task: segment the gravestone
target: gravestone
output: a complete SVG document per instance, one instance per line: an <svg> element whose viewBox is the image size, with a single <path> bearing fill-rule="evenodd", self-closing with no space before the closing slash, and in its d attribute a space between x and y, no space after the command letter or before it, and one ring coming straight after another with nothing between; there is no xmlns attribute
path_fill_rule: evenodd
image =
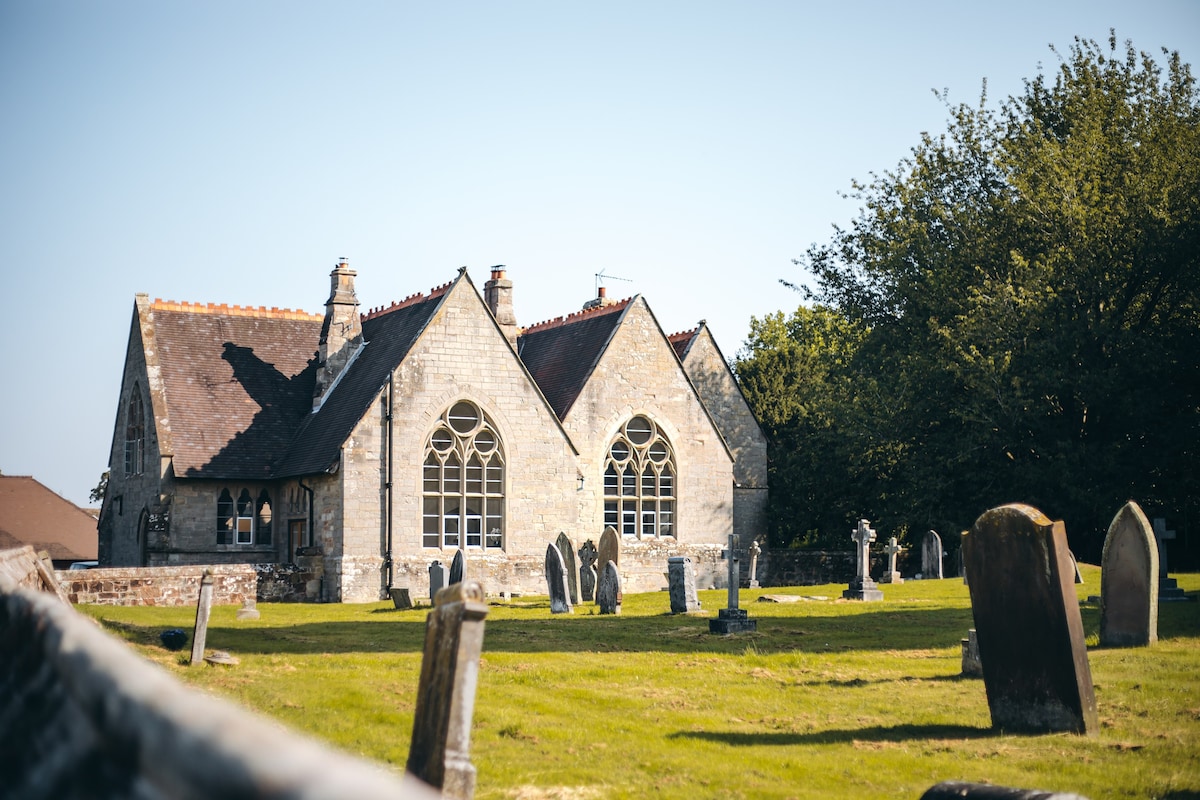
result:
<svg viewBox="0 0 1200 800"><path fill-rule="evenodd" d="M456 551L449 569L448 583L445 585L450 585L463 582L465 578L466 568L466 551L462 548L458 548Z"/></svg>
<svg viewBox="0 0 1200 800"><path fill-rule="evenodd" d="M691 559L687 557L669 557L668 562L668 570L669 592L671 612L675 614L691 612L700 610L701 606L697 593L695 577Z"/></svg>
<svg viewBox="0 0 1200 800"><path fill-rule="evenodd" d="M602 579L605 566L610 561L620 567L620 537L614 527L608 526L604 530L600 539L596 567L597 580Z"/></svg>
<svg viewBox="0 0 1200 800"><path fill-rule="evenodd" d="M756 631L758 621L748 618L747 612L739 607L739 560L737 556L738 536L729 534L727 549L722 552L722 556L728 563L727 607L718 611L718 618L709 620L710 633L725 635L735 633Z"/></svg>
<svg viewBox="0 0 1200 800"><path fill-rule="evenodd" d="M576 555L574 547L564 531L560 533L556 541L556 545L562 557L567 578L568 598L572 605L578 605L580 601L579 573L576 563Z"/></svg>
<svg viewBox="0 0 1200 800"><path fill-rule="evenodd" d="M977 633L975 629L969 629L967 638L961 640L961 674L970 677L982 677L982 665L979 653Z"/></svg>
<svg viewBox="0 0 1200 800"><path fill-rule="evenodd" d="M443 588L449 585L449 569L438 560L434 560L430 565L429 570L429 576L430 598L431 604L435 601L437 592Z"/></svg>
<svg viewBox="0 0 1200 800"><path fill-rule="evenodd" d="M753 589L760 588L760 584L757 578L758 560L761 553L761 548L756 540L751 543L749 550L750 558L750 566L748 574L749 581L748 588Z"/></svg>
<svg viewBox="0 0 1200 800"><path fill-rule="evenodd" d="M443 797L458 800L471 800L475 787L476 771L469 758L470 737L485 619L488 611L478 582L468 581L445 588L435 597L434 606L427 617L425 639L411 741L406 770L441 792Z"/></svg>
<svg viewBox="0 0 1200 800"><path fill-rule="evenodd" d="M389 589L389 595L393 602L395 609L400 610L410 609L414 607L411 597L409 586L402 586L400 587L393 587Z"/></svg>
<svg viewBox="0 0 1200 800"><path fill-rule="evenodd" d="M256 598L248 598L244 600L242 607L236 613L236 619L241 621L248 620L259 620L261 615L256 606Z"/></svg>
<svg viewBox="0 0 1200 800"><path fill-rule="evenodd" d="M1014 504L991 509L980 516L963 539L964 559L987 696L993 727L1006 731L1035 733L1066 732L1094 734L1098 731L1096 703L1063 522L1053 522L1032 506Z"/></svg>
<svg viewBox="0 0 1200 800"><path fill-rule="evenodd" d="M896 537L890 537L888 545L883 549L888 557L888 563L887 570L880 578L880 583L897 584L905 582L897 568L897 556L905 549L898 545Z"/></svg>
<svg viewBox="0 0 1200 800"><path fill-rule="evenodd" d="M922 578L927 579L943 579L943 565L942 560L943 552L941 538L934 530L928 530L924 536L922 542Z"/></svg>
<svg viewBox="0 0 1200 800"><path fill-rule="evenodd" d="M206 643L207 628L211 610L213 595L213 574L211 570L206 568L202 576L197 606L195 624L192 638L193 642L189 665L194 665L199 663L203 660Z"/></svg>
<svg viewBox="0 0 1200 800"><path fill-rule="evenodd" d="M577 550L580 558L580 592L582 601L591 602L594 598L597 576L595 565L598 555L598 551L593 541L589 539Z"/></svg>
<svg viewBox="0 0 1200 800"><path fill-rule="evenodd" d="M620 614L623 598L620 575L616 562L611 560L605 563L604 570L600 577L596 595L597 601L601 614Z"/></svg>
<svg viewBox="0 0 1200 800"><path fill-rule="evenodd" d="M1150 524L1139 506L1131 500L1119 510L1109 527L1103 547L1101 581L1100 645L1121 647L1149 645L1157 641L1159 572L1158 551Z"/></svg>
<svg viewBox="0 0 1200 800"><path fill-rule="evenodd" d="M547 581L551 612L555 614L568 613L573 613L567 586L567 578L562 556L555 543L548 543L545 557L545 575Z"/></svg>
<svg viewBox="0 0 1200 800"><path fill-rule="evenodd" d="M1186 594L1178 587L1176 579L1170 578L1168 574L1167 551L1166 542L1176 538L1176 530L1167 530L1165 518L1155 518L1153 522L1153 528L1159 560L1159 585L1158 590L1159 602L1183 601L1187 599Z"/></svg>
<svg viewBox="0 0 1200 800"><path fill-rule="evenodd" d="M842 598L866 601L878 601L883 599L882 592L870 577L869 572L870 563L869 546L876 538L876 532L871 529L867 520L861 519L851 538L856 542L856 576L850 583L848 589L843 591Z"/></svg>

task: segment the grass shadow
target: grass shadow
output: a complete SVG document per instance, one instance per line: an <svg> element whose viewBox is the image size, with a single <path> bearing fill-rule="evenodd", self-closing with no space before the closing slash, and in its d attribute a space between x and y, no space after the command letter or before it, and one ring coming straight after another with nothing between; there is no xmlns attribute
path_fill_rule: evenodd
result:
<svg viewBox="0 0 1200 800"><path fill-rule="evenodd" d="M668 739L688 739L708 741L735 747L758 746L822 745L861 742L899 742L951 739L961 740L985 738L1000 735L995 729L956 725L902 725L891 726L874 726L856 729L816 731L809 733L682 731L668 735Z"/></svg>

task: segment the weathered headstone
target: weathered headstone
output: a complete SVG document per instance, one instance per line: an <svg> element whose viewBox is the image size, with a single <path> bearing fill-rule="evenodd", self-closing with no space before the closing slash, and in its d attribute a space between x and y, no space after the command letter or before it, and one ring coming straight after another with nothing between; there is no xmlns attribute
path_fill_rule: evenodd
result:
<svg viewBox="0 0 1200 800"><path fill-rule="evenodd" d="M709 620L710 634L726 634L757 631L757 620L750 619L747 612L739 607L739 560L737 556L739 537L735 535L729 535L727 549L721 554L728 564L728 608L718 609L718 618Z"/></svg>
<svg viewBox="0 0 1200 800"><path fill-rule="evenodd" d="M569 598L566 573L562 555L554 543L548 543L546 552L544 568L550 602L551 612L555 614L574 612Z"/></svg>
<svg viewBox="0 0 1200 800"><path fill-rule="evenodd" d="M207 628L211 610L214 578L211 569L205 569L202 576L197 605L195 624L192 638L193 644L190 656L190 665L195 665L203 661L206 642Z"/></svg>
<svg viewBox="0 0 1200 800"><path fill-rule="evenodd" d="M242 607L236 612L235 618L240 621L260 619L260 613L257 609L256 602L256 598L246 598L243 603Z"/></svg>
<svg viewBox="0 0 1200 800"><path fill-rule="evenodd" d="M606 563L597 588L596 599L601 614L620 614L623 597L620 574L616 562L611 560Z"/></svg>
<svg viewBox="0 0 1200 800"><path fill-rule="evenodd" d="M430 597L431 605L434 601L438 591L449 585L449 569L438 560L434 560L429 567L429 577Z"/></svg>
<svg viewBox="0 0 1200 800"><path fill-rule="evenodd" d="M922 578L927 579L943 579L943 565L942 560L943 552L941 538L934 530L928 530L924 536L922 542Z"/></svg>
<svg viewBox="0 0 1200 800"><path fill-rule="evenodd" d="M582 601L591 602L594 598L597 576L595 565L598 555L598 551L593 541L589 539L577 550L580 558L580 592Z"/></svg>
<svg viewBox="0 0 1200 800"><path fill-rule="evenodd" d="M615 528L609 526L604 529L600 539L596 567L597 580L602 579L605 566L610 561L620 567L620 537Z"/></svg>
<svg viewBox="0 0 1200 800"><path fill-rule="evenodd" d="M896 537L890 537L888 545L883 549L888 558L887 569L880 579L879 583L899 584L905 581L897 569L897 555L905 549L898 545Z"/></svg>
<svg viewBox="0 0 1200 800"><path fill-rule="evenodd" d="M691 559L687 557L669 557L668 562L668 583L671 612L675 614L700 610L701 604L698 598L695 576Z"/></svg>
<svg viewBox="0 0 1200 800"><path fill-rule="evenodd" d="M1032 506L1014 504L991 509L980 516L963 539L965 565L986 691L993 727L1016 732L1073 732L1091 734L1098 732L1096 704L1078 602L1076 597L1064 523L1051 521Z"/></svg>
<svg viewBox="0 0 1200 800"><path fill-rule="evenodd" d="M1167 530L1165 518L1155 518L1153 522L1153 530L1159 558L1159 586L1158 590L1159 602L1185 601L1187 597L1183 590L1178 587L1176 579L1170 578L1168 572L1167 553L1166 542L1176 539L1176 530Z"/></svg>
<svg viewBox="0 0 1200 800"><path fill-rule="evenodd" d="M466 563L466 551L462 548L458 548L455 553L450 566L447 586L450 585L463 582L465 580L467 564Z"/></svg>
<svg viewBox="0 0 1200 800"><path fill-rule="evenodd" d="M754 589L760 588L760 584L757 578L758 560L761 553L761 548L756 539L751 544L749 549L750 559L750 565L748 573L748 588Z"/></svg>
<svg viewBox="0 0 1200 800"><path fill-rule="evenodd" d="M868 601L876 601L884 599L882 592L871 578L869 573L870 561L869 546L876 538L876 532L870 528L869 523L866 519L860 519L857 527L852 533L852 538L856 544L856 575L849 585L848 589L843 591L843 598L848 599Z"/></svg>
<svg viewBox="0 0 1200 800"><path fill-rule="evenodd" d="M556 541L556 545L562 557L567 578L568 598L572 605L577 605L581 602L579 584L579 573L576 563L576 554L573 544L564 532L560 532Z"/></svg>
<svg viewBox="0 0 1200 800"><path fill-rule="evenodd" d="M975 677L982 677L982 665L979 653L977 633L975 629L969 629L967 638L961 640L961 672L964 676Z"/></svg>
<svg viewBox="0 0 1200 800"><path fill-rule="evenodd" d="M1109 527L1103 547L1101 581L1100 645L1109 646L1135 646L1148 645L1157 641L1158 614L1158 552L1150 524L1139 506L1131 500L1118 511Z"/></svg>
<svg viewBox="0 0 1200 800"><path fill-rule="evenodd" d="M406 770L442 792L442 797L469 800L473 797L477 771L470 762L469 745L485 619L488 611L478 582L468 581L447 587L435 597L434 606L427 617L425 639L411 741Z"/></svg>

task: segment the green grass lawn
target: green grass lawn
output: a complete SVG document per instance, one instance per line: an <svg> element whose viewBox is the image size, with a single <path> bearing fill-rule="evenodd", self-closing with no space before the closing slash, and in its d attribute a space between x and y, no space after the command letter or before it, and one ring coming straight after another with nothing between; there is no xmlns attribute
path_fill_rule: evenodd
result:
<svg viewBox="0 0 1200 800"><path fill-rule="evenodd" d="M841 601L842 585L742 591L739 603L759 622L756 634L710 636L707 619L727 603L724 591L700 592L704 613L671 616L666 592L625 596L622 616L602 616L588 603L569 615L551 615L545 596L492 604L487 621L471 746L479 798L739 797L744 798L916 798L937 781L955 779L1076 792L1092 798L1200 798L1200 606L1196 602L1161 604L1159 643L1147 649L1098 648L1099 611L1085 599L1099 592L1099 568L1084 566L1080 597L1101 724L1099 736L1014 735L992 730L982 680L960 678L960 642L972 622L968 591L958 578L883 586L883 603ZM236 667L186 667L186 657L162 649L157 635L168 627L192 628L195 609L80 607L187 683L221 695L343 749L402 768L408 752L426 610L397 611L383 603L370 605L261 604L261 620L238 622L234 606L213 609L207 647L226 650L241 659ZM755 602L767 592L813 598L794 603ZM1200 575L1182 575L1179 584L1195 597Z"/></svg>

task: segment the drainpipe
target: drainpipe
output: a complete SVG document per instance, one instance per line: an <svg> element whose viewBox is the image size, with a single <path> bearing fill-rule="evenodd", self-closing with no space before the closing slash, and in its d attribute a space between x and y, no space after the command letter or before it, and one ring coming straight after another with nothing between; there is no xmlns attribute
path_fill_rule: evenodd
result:
<svg viewBox="0 0 1200 800"><path fill-rule="evenodd" d="M386 588L389 594L393 586L393 576L394 568L392 556L393 536L392 508L393 504L393 421L394 373L390 372L388 382L386 424L386 444L387 448L385 494L385 517L386 549L384 555L384 566L386 570Z"/></svg>

